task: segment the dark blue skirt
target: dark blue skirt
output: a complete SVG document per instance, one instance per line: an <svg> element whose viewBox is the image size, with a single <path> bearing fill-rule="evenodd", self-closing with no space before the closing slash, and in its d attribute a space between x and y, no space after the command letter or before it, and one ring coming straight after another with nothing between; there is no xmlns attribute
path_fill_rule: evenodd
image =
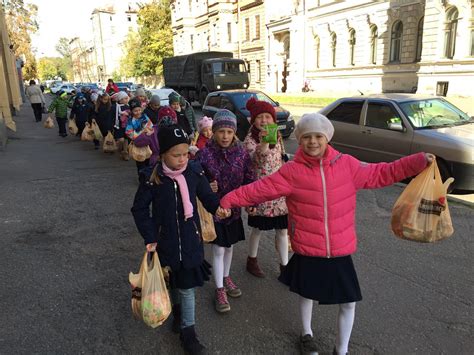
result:
<svg viewBox="0 0 474 355"><path fill-rule="evenodd" d="M170 270L169 285L171 289L188 289L203 286L205 281L209 281L211 273L211 265L204 259L203 262L200 266L190 269L186 269L181 266L179 270Z"/></svg>
<svg viewBox="0 0 474 355"><path fill-rule="evenodd" d="M313 257L294 254L291 258L287 266L280 275L279 280L290 288L290 291L298 294L303 297L317 301L321 304L337 304L355 302L362 300L361 292L356 272L350 255L342 257L329 258Z"/></svg>
<svg viewBox="0 0 474 355"><path fill-rule="evenodd" d="M240 217L238 219L228 224L214 222L216 234L217 236L215 240L210 243L215 244L219 246L229 248L234 244L242 240L245 240L245 232L242 220Z"/></svg>
<svg viewBox="0 0 474 355"><path fill-rule="evenodd" d="M287 215L271 217L259 216L254 216L248 215L248 225L263 231L279 229L288 229L288 217Z"/></svg>

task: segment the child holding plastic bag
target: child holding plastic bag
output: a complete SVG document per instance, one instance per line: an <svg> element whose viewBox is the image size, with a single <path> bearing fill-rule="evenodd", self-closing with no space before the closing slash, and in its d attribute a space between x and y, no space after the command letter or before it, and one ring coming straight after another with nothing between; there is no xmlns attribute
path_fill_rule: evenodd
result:
<svg viewBox="0 0 474 355"><path fill-rule="evenodd" d="M285 164L275 173L248 185L231 192L221 199L221 206L226 209L242 206L251 206L280 197L285 195L289 213L289 232L291 244L294 254L278 279L299 295L299 308L302 325L300 341L301 353L308 353L318 351L311 327L313 300L317 301L321 304L338 304L337 331L334 354L347 354L355 313L355 303L362 299L356 272L350 255L356 252L357 241L354 222L357 190L384 187L419 173L434 159L434 155L422 153L411 155L389 163L368 164L360 161L349 155L338 152L328 144L334 134L334 127L326 117L318 113L304 114L296 126L295 135L299 145L294 160Z"/></svg>
<svg viewBox="0 0 474 355"><path fill-rule="evenodd" d="M173 305L173 331L180 331L180 336L184 350L192 354L200 354L204 348L197 339L194 327L195 323L195 287L200 286L209 278L209 265L204 259L203 241L201 235L200 220L197 211L196 197L200 199L206 210L223 218L227 216L219 206L219 198L211 189L201 166L195 162L188 162L188 136L178 125L165 122L159 127L158 136L160 144L160 160L154 168L149 166L141 171L144 177L141 181L131 210L137 227L144 240L148 251L157 250L162 266L167 266L171 269L169 278L170 290Z"/></svg>

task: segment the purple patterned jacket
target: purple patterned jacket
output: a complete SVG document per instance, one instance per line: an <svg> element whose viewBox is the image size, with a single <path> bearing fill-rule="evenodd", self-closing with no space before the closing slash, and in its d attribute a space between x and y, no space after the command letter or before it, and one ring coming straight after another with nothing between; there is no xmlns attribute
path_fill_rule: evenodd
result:
<svg viewBox="0 0 474 355"><path fill-rule="evenodd" d="M218 185L217 195L221 198L228 193L239 187L251 183L256 179L252 167L252 162L248 153L240 141L234 141L229 148L221 148L212 138L206 145L206 147L199 151L197 158L204 169L206 175L210 182L216 180ZM214 217L214 222L229 224L234 221L239 219L241 215L241 208L232 208L232 216L224 220L221 220Z"/></svg>

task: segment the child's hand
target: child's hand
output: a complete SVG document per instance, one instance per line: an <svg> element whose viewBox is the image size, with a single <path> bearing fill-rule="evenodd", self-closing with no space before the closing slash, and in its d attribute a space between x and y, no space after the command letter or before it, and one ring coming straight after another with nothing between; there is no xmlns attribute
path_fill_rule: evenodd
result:
<svg viewBox="0 0 474 355"><path fill-rule="evenodd" d="M223 219L227 218L231 216L231 210L229 209L225 209L221 207L219 207L216 212L216 216L221 219Z"/></svg>
<svg viewBox="0 0 474 355"><path fill-rule="evenodd" d="M246 212L250 215L252 216L256 214L257 209L254 207L246 207Z"/></svg>
<svg viewBox="0 0 474 355"><path fill-rule="evenodd" d="M156 242L154 243L150 243L146 245L146 248L148 252L155 252L156 250L157 244Z"/></svg>
<svg viewBox="0 0 474 355"><path fill-rule="evenodd" d="M430 153L425 153L425 157L428 163L429 164L434 163L432 162L436 159L435 155L434 155Z"/></svg>
<svg viewBox="0 0 474 355"><path fill-rule="evenodd" d="M153 128L147 127L144 129L144 132L147 133L145 134L149 136L153 134L154 132Z"/></svg>
<svg viewBox="0 0 474 355"><path fill-rule="evenodd" d="M268 131L267 131L263 129L259 132L259 138L260 140L264 137L268 135Z"/></svg>
<svg viewBox="0 0 474 355"><path fill-rule="evenodd" d="M211 189L215 194L218 190L218 185L216 180L214 180L214 181L210 183Z"/></svg>

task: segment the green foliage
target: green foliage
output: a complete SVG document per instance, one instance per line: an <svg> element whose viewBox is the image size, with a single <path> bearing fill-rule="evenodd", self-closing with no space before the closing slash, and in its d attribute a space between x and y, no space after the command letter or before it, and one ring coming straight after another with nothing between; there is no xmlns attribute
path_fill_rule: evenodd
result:
<svg viewBox="0 0 474 355"><path fill-rule="evenodd" d="M130 33L125 44L126 51L126 55L121 64L122 70L126 76L141 76L162 75L163 70L162 65L162 59L173 55L173 47L172 38L170 0L166 0L154 1L141 7L138 13L138 19L139 29L138 34Z"/></svg>
<svg viewBox="0 0 474 355"><path fill-rule="evenodd" d="M71 52L70 43L71 39L65 37L61 37L55 47L56 51L64 57L71 57Z"/></svg>
<svg viewBox="0 0 474 355"><path fill-rule="evenodd" d="M34 4L25 4L24 0L3 0L3 4L5 13L5 17L7 29L10 40L13 45L13 49L15 56L19 57L24 56L26 62L23 70L24 78L27 80L37 78L36 67L36 62L31 45L31 34L35 33L39 28L36 18L37 17L38 7Z"/></svg>
<svg viewBox="0 0 474 355"><path fill-rule="evenodd" d="M55 79L59 77L64 80L68 80L72 79L72 75L70 63L67 59L58 57L45 57L39 59L38 66L38 75L41 80L48 80Z"/></svg>

